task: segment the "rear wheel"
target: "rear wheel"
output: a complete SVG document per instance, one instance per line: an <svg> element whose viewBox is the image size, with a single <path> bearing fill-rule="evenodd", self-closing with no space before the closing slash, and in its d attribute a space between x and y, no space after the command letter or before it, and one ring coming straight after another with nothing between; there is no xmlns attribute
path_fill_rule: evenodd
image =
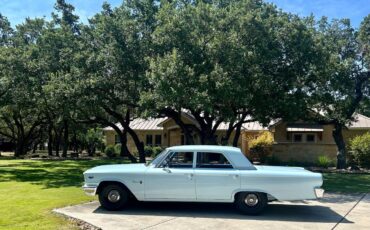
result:
<svg viewBox="0 0 370 230"><path fill-rule="evenodd" d="M99 194L99 200L102 207L108 210L113 211L119 210L123 208L127 205L129 198L129 193L126 189L121 186L114 184L109 185L105 186Z"/></svg>
<svg viewBox="0 0 370 230"><path fill-rule="evenodd" d="M263 193L253 192L245 192L237 194L235 201L235 204L239 211L240 211L245 214L252 215L256 215L262 212L267 206L268 202L267 195Z"/></svg>

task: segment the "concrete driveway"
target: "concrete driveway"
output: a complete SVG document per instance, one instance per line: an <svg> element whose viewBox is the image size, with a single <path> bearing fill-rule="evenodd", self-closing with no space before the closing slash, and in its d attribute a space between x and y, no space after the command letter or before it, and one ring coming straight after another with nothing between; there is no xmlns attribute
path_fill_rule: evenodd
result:
<svg viewBox="0 0 370 230"><path fill-rule="evenodd" d="M231 204L199 203L137 203L120 212L108 212L99 207L99 202L94 202L53 210L56 212L91 224L104 230L117 229L159 229L161 230L184 229L277 229L357 229L370 229L370 194L347 195L339 194L326 194L322 200L318 201L286 202L274 202L270 204L265 213L259 216L246 216L238 213Z"/></svg>

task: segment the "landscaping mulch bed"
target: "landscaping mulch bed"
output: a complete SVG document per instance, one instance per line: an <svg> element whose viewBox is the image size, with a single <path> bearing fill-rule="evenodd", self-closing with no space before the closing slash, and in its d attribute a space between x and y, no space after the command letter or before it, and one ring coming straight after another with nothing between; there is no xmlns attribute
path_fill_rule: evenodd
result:
<svg viewBox="0 0 370 230"><path fill-rule="evenodd" d="M325 168L317 167L306 167L306 169L314 172L327 173L335 173L352 174L370 174L370 169L367 169L355 167L349 167L346 169L337 169L334 167Z"/></svg>
<svg viewBox="0 0 370 230"><path fill-rule="evenodd" d="M68 220L72 225L76 226L82 230L102 230L102 229L98 227L86 222L79 219L75 218L59 213L55 213L55 214L64 218Z"/></svg>

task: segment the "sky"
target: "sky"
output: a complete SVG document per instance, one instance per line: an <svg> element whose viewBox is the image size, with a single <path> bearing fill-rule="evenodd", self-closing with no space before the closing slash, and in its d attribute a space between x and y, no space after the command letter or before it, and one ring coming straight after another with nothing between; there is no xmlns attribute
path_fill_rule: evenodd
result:
<svg viewBox="0 0 370 230"><path fill-rule="evenodd" d="M318 18L322 16L326 16L330 19L337 18L349 18L354 27L359 27L362 19L370 13L370 0L265 0L276 4L280 8L288 12L295 13L301 16L307 16L313 13ZM13 26L23 22L26 17L34 18L35 17L44 17L49 18L54 6L55 0L0 0L0 13L6 16L10 21ZM119 5L123 0L66 0L70 3L75 6L77 14L80 16L81 21L86 22L88 18L92 17L95 13L99 12L104 1L109 2L113 7Z"/></svg>

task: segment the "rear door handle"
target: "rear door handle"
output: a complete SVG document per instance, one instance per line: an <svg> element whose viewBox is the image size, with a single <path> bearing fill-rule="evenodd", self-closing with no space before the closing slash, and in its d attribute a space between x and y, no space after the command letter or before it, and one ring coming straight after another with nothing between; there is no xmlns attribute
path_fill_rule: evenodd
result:
<svg viewBox="0 0 370 230"><path fill-rule="evenodd" d="M191 173L187 173L184 175L187 175L188 179L191 180L192 180L193 176L193 174Z"/></svg>
<svg viewBox="0 0 370 230"><path fill-rule="evenodd" d="M239 177L239 175L235 174L231 174L230 177L231 175L233 179L238 179Z"/></svg>

